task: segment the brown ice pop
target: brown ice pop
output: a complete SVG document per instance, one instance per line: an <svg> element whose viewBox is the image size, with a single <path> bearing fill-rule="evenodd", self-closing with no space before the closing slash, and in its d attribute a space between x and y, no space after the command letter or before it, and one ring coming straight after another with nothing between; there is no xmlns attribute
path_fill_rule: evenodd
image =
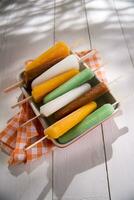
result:
<svg viewBox="0 0 134 200"><path fill-rule="evenodd" d="M53 116L54 116L54 119L58 120L64 117L77 109L86 104L98 98L102 95L108 91L108 87L102 82L98 84L85 93L81 96L70 103L62 108L56 112L55 113Z"/></svg>

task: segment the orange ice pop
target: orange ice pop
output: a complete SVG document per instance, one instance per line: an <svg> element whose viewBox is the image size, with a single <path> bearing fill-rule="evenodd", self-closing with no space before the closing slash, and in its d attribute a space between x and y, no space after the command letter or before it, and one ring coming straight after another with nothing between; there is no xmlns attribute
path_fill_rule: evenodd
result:
<svg viewBox="0 0 134 200"><path fill-rule="evenodd" d="M67 45L66 43L59 41L53 46L38 57L31 62L29 63L25 66L24 75L24 80L26 83L30 80L31 80L39 75L43 72L51 67L58 62L63 59L70 54L70 49Z"/></svg>

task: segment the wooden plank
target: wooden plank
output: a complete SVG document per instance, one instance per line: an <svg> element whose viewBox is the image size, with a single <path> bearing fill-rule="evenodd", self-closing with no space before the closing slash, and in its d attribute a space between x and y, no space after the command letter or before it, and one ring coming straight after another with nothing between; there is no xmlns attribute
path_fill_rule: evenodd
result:
<svg viewBox="0 0 134 200"><path fill-rule="evenodd" d="M106 174L104 160L104 154L103 143L101 133L101 127L99 126L81 139L68 147L63 149L56 148L54 152L53 159L54 163L53 164L53 199L61 199L65 200L70 199L70 200L91 199L101 200L102 199L109 199ZM81 44L75 49L82 50L89 48L90 42L87 27L87 23L85 15L85 9L82 1L61 1L57 0L55 7L55 40L65 40L70 46L74 43L83 39Z"/></svg>
<svg viewBox="0 0 134 200"><path fill-rule="evenodd" d="M55 17L55 40L63 40L67 42L71 47L75 47L72 49L82 50L91 48L90 47L90 39L88 35L87 24L86 20L83 6L81 0L72 2L68 0L66 1L58 0L57 2L56 0Z"/></svg>
<svg viewBox="0 0 134 200"><path fill-rule="evenodd" d="M122 31L122 33L124 37L125 43L128 49L128 54L129 52L130 59L134 67L134 53L133 55L134 49L134 45L132 41L134 40L133 31L134 27L133 14L134 12L133 1L124 1L114 0L115 7L116 13L117 11L117 16L118 16Z"/></svg>
<svg viewBox="0 0 134 200"><path fill-rule="evenodd" d="M92 131L78 141L67 147L63 149L56 149L54 152L54 178L53 176L54 184L54 199L78 199L76 200L85 199L94 199L98 200L109 199L108 194L106 176L104 164L104 152L102 142L101 129L98 127Z"/></svg>
<svg viewBox="0 0 134 200"><path fill-rule="evenodd" d="M4 33L4 40L3 37L3 33L0 32L0 40L2 37L3 46L1 46L1 52L0 57L1 63L0 67L1 83L1 90L7 86L15 82L17 74L22 68L23 64L27 59L35 57L44 51L52 45L53 45L53 2L38 0L40 1L29 1L26 0L22 1L15 1L10 4L9 2L5 5L1 3L1 6L3 10L3 14L1 22L1 29ZM1 179L0 186L0 199L22 200L26 199L33 200L52 199L52 158L50 154L42 160L34 162L28 165L20 165L9 168L7 162L8 157L4 153L0 152L0 175ZM0 97L0 104L1 108L0 117L0 128L1 130L5 127L6 121L18 110L11 110L11 106L16 100L20 92L21 91L17 90L6 95L1 93Z"/></svg>
<svg viewBox="0 0 134 200"><path fill-rule="evenodd" d="M111 199L117 200L133 199L134 197L133 187L134 183L134 179L133 170L134 166L133 151L134 142L133 131L133 99L134 101L133 93L134 89L133 70L132 61L129 52L133 52L130 46L125 44L132 43L132 36L129 41L124 36L120 22L116 11L115 6L113 1L103 1L93 1L89 3L86 0L86 7L88 14L88 18L91 24L90 32L91 34L93 46L100 49L100 50L109 62L108 68L106 68L108 80L113 80L114 78L121 77L112 87L113 92L120 100L122 105L120 114L115 117L115 120L111 119L103 123L103 127L104 143L106 151L107 167L107 174L109 179L110 187ZM122 1L124 2L118 1L121 4L129 5L131 2ZM119 11L123 12L121 5L119 9ZM126 20L130 19L126 14ZM133 30L133 25L132 25L130 29ZM125 31L129 31L128 27Z"/></svg>
<svg viewBox="0 0 134 200"><path fill-rule="evenodd" d="M23 164L16 166L11 167L13 168L8 168L7 160L7 156L3 153L0 153L0 167L1 169L0 174L1 178L0 189L0 194L1 200L9 199L14 200L22 199L23 200L28 199L32 200L33 198L34 200L41 199L52 199L52 193L51 189L52 185L51 178L51 167L52 165L51 160L51 156L42 160L34 162L29 165L23 165Z"/></svg>
<svg viewBox="0 0 134 200"><path fill-rule="evenodd" d="M122 111L115 119L108 122L105 122L103 126L105 140L106 150L106 154L108 158L108 168L110 184L111 192L111 199L116 199L120 200L133 199L134 197L133 184L134 186L134 176L133 172L134 164L133 154L134 146L134 139L133 134L134 130L133 125L133 111L134 107L133 105L134 97L132 97L122 104L121 111ZM110 155L111 153L111 158L109 159ZM109 147L112 146L112 148Z"/></svg>
<svg viewBox="0 0 134 200"><path fill-rule="evenodd" d="M93 1L89 1L85 0L88 19L90 29L90 33L93 47L99 49L104 59L104 61L108 62L108 63L105 67L106 74L109 81L116 79L121 76L124 77L128 74L134 71L131 65L131 61L129 58L129 54L124 41L124 37L122 34L122 32L116 11L115 12L113 1L101 0L99 2L95 0Z"/></svg>
<svg viewBox="0 0 134 200"><path fill-rule="evenodd" d="M133 187L134 183L134 177L133 172L134 164L133 153L132 153L134 148L133 125L133 104L134 98L133 94L134 88L133 72L122 81L122 87L120 87L122 94L125 93L125 96L129 96L123 101L122 105L121 110L122 108L122 114L115 118L116 126L118 127L118 131L117 132L115 131L116 127L112 128L112 132L116 132L117 138L118 137L122 135L124 136L120 138L112 145L114 145L114 149L113 153L114 157L110 160L108 164L109 168L109 176L111 185L112 197L114 199L123 199L121 200L129 199L133 199L134 197ZM134 53L133 38L134 25L132 19L132 15L133 11L132 2L130 1L115 1L115 9L117 13L121 27L124 38L124 42L128 51L128 58L131 62L131 66L134 66L133 63L133 58L134 60L133 53ZM110 126L111 125L105 124L104 125L104 132L106 132ZM107 144L109 140L109 136L105 133L105 138L106 144ZM114 178L118 176L118 184L116 184L116 178ZM127 68L130 67L127 64ZM107 149L108 145L106 145ZM108 149L107 152L109 152ZM121 187L118 186L121 185Z"/></svg>
<svg viewBox="0 0 134 200"><path fill-rule="evenodd" d="M21 70L24 66L24 62L28 59L31 59L37 56L48 48L53 44L53 2L43 1L34 2L27 1L23 1L22 4L18 2L14 3L15 8L13 10L12 5L8 5L5 9L5 17L9 19L9 23L5 25L6 31L4 48L1 54L1 58L2 62L1 67L1 90L8 86L16 81L16 77ZM1 106L2 110L1 115L1 123L0 125L2 129L4 123L5 125L6 120L12 116L16 111L10 109L11 105L15 103L17 98L20 93L20 90L16 90L6 95L2 93L1 98Z"/></svg>

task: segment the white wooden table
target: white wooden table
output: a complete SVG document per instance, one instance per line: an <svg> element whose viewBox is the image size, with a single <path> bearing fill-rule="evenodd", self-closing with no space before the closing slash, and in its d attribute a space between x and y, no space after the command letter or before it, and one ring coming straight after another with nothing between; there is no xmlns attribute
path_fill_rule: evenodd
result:
<svg viewBox="0 0 134 200"><path fill-rule="evenodd" d="M104 59L108 63L105 68L107 77L109 81L119 78L112 86L112 90L115 95L121 102L121 112L113 119L107 121L95 129L78 141L64 149L57 149L42 160L30 165L20 165L15 167L9 168L7 162L8 156L1 152L0 155L0 200L77 200L133 200L134 198L134 102L134 64L134 4L132 0L60 0L0 0L0 7L0 90L11 84L16 80L16 76L23 64L25 60L35 57L54 43L54 41L63 40L72 45L80 41L79 46L74 50L83 50L87 48L97 48L101 53ZM7 121L17 110L11 110L11 106L16 100L21 91L16 90L6 95L2 93L0 95L0 129L3 129Z"/></svg>

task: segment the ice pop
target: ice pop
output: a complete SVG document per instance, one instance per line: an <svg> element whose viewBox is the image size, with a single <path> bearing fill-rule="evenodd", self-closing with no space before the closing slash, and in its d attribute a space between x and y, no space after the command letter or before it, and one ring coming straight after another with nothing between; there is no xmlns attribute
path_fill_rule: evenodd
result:
<svg viewBox="0 0 134 200"><path fill-rule="evenodd" d="M98 98L102 95L108 91L108 87L102 82L93 87L88 91L83 94L83 95L76 99L71 102L65 106L63 107L55 113L54 112L54 117L57 121L58 120L64 117L75 110L89 102L90 102Z"/></svg>
<svg viewBox="0 0 134 200"><path fill-rule="evenodd" d="M70 54L70 48L68 47L66 43L59 41L61 42L58 42L53 46L38 57L30 63L26 65L24 73L24 80L26 83L30 80L31 80L36 77L49 68L66 57Z"/></svg>
<svg viewBox="0 0 134 200"><path fill-rule="evenodd" d="M33 78L29 78L29 80L28 79L27 72L25 71L22 76L23 78L23 79L14 84L13 84L8 87L4 89L4 92L8 92L13 90L14 89L23 85L23 84L27 85L28 81L30 80L37 77L38 74L36 72L34 77L33 75ZM57 72L56 72L55 68L51 70L50 71L50 72L44 75L44 74L38 79L33 83L33 87L36 86L44 81L50 79L51 78L57 74L59 73ZM75 56L75 61L76 59L77 57L77 63L79 60L79 64L87 58L89 59L91 57L96 53L96 51L94 48L93 50L88 52L87 54L80 58L76 55L72 55ZM49 70L47 69L52 67L53 66L48 66L50 62L47 62L47 64L45 64L43 71ZM30 61L26 61L25 66L29 66L32 65L33 61L34 60L28 60ZM73 67L75 63L73 59L70 59L70 63L72 63ZM55 61L55 59L51 62L55 62L52 64L54 65L61 60L58 61ZM46 54L44 53L44 54L40 56L42 56L46 57ZM68 54L67 57L70 53L70 51L71 50L68 50L69 53L66 54ZM36 63L37 62L33 63L36 65L38 62ZM58 68L62 67L60 66L62 65L58 66ZM54 51L54 48L51 48L51 50L53 49ZM37 60L39 61L39 59L35 59ZM42 73L41 71L40 75ZM58 58L56 59L58 60ZM96 71L95 69L94 71ZM50 51L49 52L50 54ZM46 60L45 61L46 63ZM65 68L66 70L66 67ZM43 79L44 77L44 80Z"/></svg>
<svg viewBox="0 0 134 200"><path fill-rule="evenodd" d="M70 55L68 56L56 64L40 75L40 76L33 80L32 84L32 88L33 88L38 85L45 81L50 79L54 77L55 76L56 76L61 73L63 73L73 68L78 69L79 69L79 61L75 55Z"/></svg>
<svg viewBox="0 0 134 200"><path fill-rule="evenodd" d="M89 103L80 108L64 118L63 118L47 128L44 132L45 136L46 134L48 138L51 139L51 138L55 139L59 137L65 133L81 121L90 113L94 110L96 109L97 105L95 102L90 102L92 103Z"/></svg>
<svg viewBox="0 0 134 200"><path fill-rule="evenodd" d="M81 85L89 80L94 76L94 72L90 71L92 70L88 68L81 71L81 72L63 84L54 90L44 97L44 103L46 103L53 100L54 99L63 94L64 94L72 89L73 89Z"/></svg>
<svg viewBox="0 0 134 200"><path fill-rule="evenodd" d="M71 141L75 138L82 134L82 133L90 128L91 128L96 125L97 125L110 116L114 111L114 107L110 104L106 104L104 105L89 115L82 121L77 125L74 127L69 131L63 135L58 138L57 141L62 144L64 144Z"/></svg>
<svg viewBox="0 0 134 200"><path fill-rule="evenodd" d="M33 88L32 92L32 96L35 102L37 103L41 101L44 96L45 95L49 92L51 91L66 81L74 76L79 73L79 70L77 69L72 69L68 71L59 75L54 77L55 78L50 79L39 85Z"/></svg>
<svg viewBox="0 0 134 200"><path fill-rule="evenodd" d="M81 86L71 90L71 91L68 92L62 95L51 101L47 103L42 106L41 105L40 112L41 114L47 117L54 113L55 112L69 103L75 99L80 96L85 92L89 90L90 90L91 87L90 84L86 83Z"/></svg>

